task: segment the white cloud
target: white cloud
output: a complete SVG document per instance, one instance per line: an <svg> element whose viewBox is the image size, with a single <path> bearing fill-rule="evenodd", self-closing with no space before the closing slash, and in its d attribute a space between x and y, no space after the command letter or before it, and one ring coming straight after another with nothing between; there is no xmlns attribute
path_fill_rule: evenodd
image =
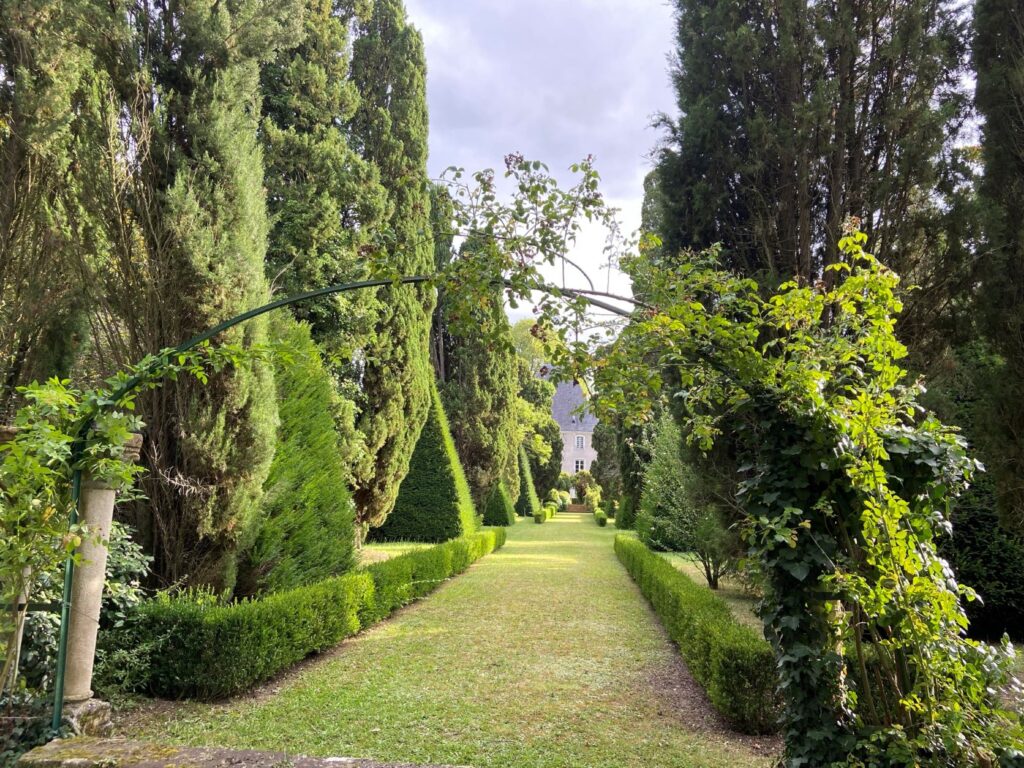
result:
<svg viewBox="0 0 1024 768"><path fill-rule="evenodd" d="M557 173L589 154L595 155L605 194L623 210L623 229L629 233L639 226L643 179L649 167L647 155L660 137L650 125L653 114L674 109L666 56L675 42L672 11L664 0L406 0L411 21L422 31L426 45L431 126L431 172L436 176L452 164L471 170L501 166L504 155L514 150L545 162ZM604 235L592 229L583 235L570 256L581 263L601 289L609 285L606 271L602 271ZM628 292L628 281L620 274L612 273L612 292Z"/></svg>

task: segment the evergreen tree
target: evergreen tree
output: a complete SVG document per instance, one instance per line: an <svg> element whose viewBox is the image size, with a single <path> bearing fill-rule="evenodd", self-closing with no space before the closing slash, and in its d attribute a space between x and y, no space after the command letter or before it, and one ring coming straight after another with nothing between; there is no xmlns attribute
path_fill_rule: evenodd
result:
<svg viewBox="0 0 1024 768"><path fill-rule="evenodd" d="M680 115L677 122L664 121L669 133L651 190L660 202L659 223L666 254L723 243L728 265L746 274L774 280L798 277L812 282L822 276L822 267L834 261L845 217L859 215L877 256L916 282L933 274L919 261L937 254L919 252L920 231L942 218L932 193L951 166L946 162L967 113L963 77L967 22L956 0L927 0L882 4L859 0L835 4L798 0L770 3L759 0L677 0L677 62L673 73Z"/></svg>
<svg viewBox="0 0 1024 768"><path fill-rule="evenodd" d="M350 31L358 10L355 0L303 0L305 19L302 41L263 66L261 76L264 116L263 130L268 208L272 223L267 254L267 272L274 289L287 295L348 281L367 279L367 260L363 251L381 225L387 202L376 166L361 157L351 145L346 127L358 108L359 94L349 75L351 54ZM350 359L359 341L372 331L372 318L376 303L372 294L360 292L333 296L293 306L292 310L300 319L308 321L318 342L332 357Z"/></svg>
<svg viewBox="0 0 1024 768"><path fill-rule="evenodd" d="M516 520L515 511L512 500L503 482L498 481L489 494L484 506L483 523L486 525L503 527L515 524Z"/></svg>
<svg viewBox="0 0 1024 768"><path fill-rule="evenodd" d="M354 46L352 73L361 100L351 122L353 140L360 153L377 167L387 198L385 225L388 232L386 267L388 275L430 274L434 263L430 221L430 193L427 174L427 117L424 50L420 34L407 21L402 0L378 0L368 18L357 25L358 37ZM356 480L357 521L360 532L381 524L393 508L402 478L407 472L416 441L428 414L431 379L429 352L430 317L435 301L432 290L407 285L380 289L372 336L359 350L361 395L358 427L365 440L369 457L368 469Z"/></svg>
<svg viewBox="0 0 1024 768"><path fill-rule="evenodd" d="M520 447L518 462L520 477L520 494L515 506L516 511L520 516L529 517L540 511L540 501L535 488L525 447Z"/></svg>
<svg viewBox="0 0 1024 768"><path fill-rule="evenodd" d="M979 307L985 336L1003 359L1002 369L992 380L993 388L988 397L993 433L986 437L992 448L985 457L997 480L997 493L1003 519L1018 531L1024 531L1024 438L1024 413L1018 404L1024 378L1024 190L1024 9L1017 0L979 0L976 5L974 55L977 72L976 104L985 121L982 131L982 154L985 174L980 188L984 208L985 240L983 245L982 280Z"/></svg>
<svg viewBox="0 0 1024 768"><path fill-rule="evenodd" d="M280 418L276 448L261 502L263 522L253 547L243 555L237 594L246 595L292 588L342 574L355 566L353 529L354 509L341 460L343 452L333 416L338 407L332 379L307 328L285 315L272 319L272 338L286 350L275 366L275 380Z"/></svg>
<svg viewBox="0 0 1024 768"><path fill-rule="evenodd" d="M115 169L98 181L89 202L103 219L103 233L118 256L99 276L114 323L102 325L96 343L122 365L169 346L267 299L264 260L268 230L262 156L257 135L260 108L259 67L281 47L295 44L303 16L290 1L249 0L228 6L184 0L169 6L155 2L108 8L89 28L104 31L93 42L113 90L106 112L96 122L97 169ZM207 385L185 378L140 397L140 411L148 426L143 456L150 469L144 481L147 502L136 507L138 527L147 535L154 554L154 574L160 583L208 584L218 590L232 588L238 551L252 542L258 530L261 492L272 459L276 414L272 370L265 364L250 361L214 375ZM259 319L224 334L217 341L248 345L266 340L266 321Z"/></svg>
<svg viewBox="0 0 1024 768"><path fill-rule="evenodd" d="M74 265L82 246L77 198L82 181L78 164L82 148L78 141L84 99L89 97L91 58L76 42L81 10L80 3L45 0L0 4L0 422L18 405L16 387L52 376L67 376L85 332L82 281Z"/></svg>
<svg viewBox="0 0 1024 768"><path fill-rule="evenodd" d="M596 425L593 435L593 446L597 454L597 459L592 463L591 472L602 489L605 500L609 502L619 500L622 493L621 469L619 465L618 447L614 425L606 422L600 422Z"/></svg>
<svg viewBox="0 0 1024 768"><path fill-rule="evenodd" d="M410 464L410 468L401 485L396 503L383 525L370 531L374 540L440 542L473 533L477 526L476 514L466 479L451 434L448 420L443 408L436 386L432 386L430 414L417 442Z"/></svg>
<svg viewBox="0 0 1024 768"><path fill-rule="evenodd" d="M451 335L447 364L448 379L441 390L448 413L454 414L453 435L477 504L482 505L493 487L500 481L514 500L519 497L518 447L524 438L519 420L518 361L508 336L509 326L500 294L494 293L486 305L479 307L475 313L479 330L468 335Z"/></svg>

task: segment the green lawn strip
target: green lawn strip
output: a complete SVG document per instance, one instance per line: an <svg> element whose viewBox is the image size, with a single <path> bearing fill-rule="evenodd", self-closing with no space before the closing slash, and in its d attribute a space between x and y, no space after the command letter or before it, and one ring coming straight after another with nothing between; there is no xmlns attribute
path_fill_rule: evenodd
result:
<svg viewBox="0 0 1024 768"><path fill-rule="evenodd" d="M724 730L678 701L679 659L653 614L612 553L613 528L598 528L589 517L560 516L544 525L519 525L510 530L506 546L395 617L342 644L338 650L257 694L222 704L189 703L140 709L123 719L122 735L158 742L280 750L305 754L369 757L381 760L465 764L479 768L588 766L611 768L633 765L682 768L769 765L772 741L739 736Z"/></svg>
<svg viewBox="0 0 1024 768"><path fill-rule="evenodd" d="M716 593L729 607L737 621L753 629L759 633L763 631L763 623L756 613L755 608L757 599L744 591L740 583L734 579L722 578ZM661 553L661 555L675 567L691 578L695 583L706 586L707 582L700 564L693 555L686 553Z"/></svg>
<svg viewBox="0 0 1024 768"><path fill-rule="evenodd" d="M374 542L364 544L358 555L360 564L365 565L390 559L408 552L429 547L431 543L411 542Z"/></svg>

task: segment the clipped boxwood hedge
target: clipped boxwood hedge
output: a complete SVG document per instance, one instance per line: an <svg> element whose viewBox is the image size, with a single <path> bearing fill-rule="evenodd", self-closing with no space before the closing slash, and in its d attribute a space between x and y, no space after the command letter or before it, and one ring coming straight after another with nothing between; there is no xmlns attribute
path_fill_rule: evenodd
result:
<svg viewBox="0 0 1024 768"><path fill-rule="evenodd" d="M392 541L442 542L472 533L477 529L476 513L467 481L452 438L450 428L436 385L431 385L431 409L411 458L409 471L401 483L395 507L380 527L369 531L372 540Z"/></svg>
<svg viewBox="0 0 1024 768"><path fill-rule="evenodd" d="M705 690L712 704L739 730L754 734L771 733L778 728L779 700L776 690L776 666L773 651L767 642L750 629L738 623L725 603L707 588L697 584L635 538L620 534L615 537L616 554L659 616L670 636L677 645L692 675Z"/></svg>
<svg viewBox="0 0 1024 768"><path fill-rule="evenodd" d="M243 692L283 671L313 653L324 650L386 616L399 607L429 593L444 580L465 570L472 562L505 544L505 530L496 528L373 564L364 570L260 598L224 605L188 597L152 600L140 605L115 639L117 645L149 650L148 678L139 688L162 697L216 699Z"/></svg>

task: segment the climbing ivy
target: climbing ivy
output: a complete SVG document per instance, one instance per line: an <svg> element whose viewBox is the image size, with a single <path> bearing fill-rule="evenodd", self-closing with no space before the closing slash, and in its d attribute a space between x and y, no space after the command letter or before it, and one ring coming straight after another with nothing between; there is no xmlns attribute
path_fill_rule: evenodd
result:
<svg viewBox="0 0 1024 768"><path fill-rule="evenodd" d="M626 269L644 281L650 306L640 310L609 354L594 360L599 412L640 417L673 370L680 385L673 393L694 442L706 451L727 432L737 440L742 457L740 497L746 513L745 536L751 554L759 562L767 585L761 613L775 649L784 707L786 766L964 766L1018 764L1019 719L1003 711L994 692L1006 680L1007 653L966 639L963 601L974 597L936 552L936 541L949 530L950 505L980 467L966 455L963 439L918 405L922 383L909 380L898 362L907 353L893 331L901 305L898 277L863 250L866 236L852 228L839 244L843 259L812 285L789 282L765 299L756 284L719 268L717 250L689 255L676 266L656 265L641 255L627 260ZM641 375L630 374L632 362L655 354L660 364Z"/></svg>

